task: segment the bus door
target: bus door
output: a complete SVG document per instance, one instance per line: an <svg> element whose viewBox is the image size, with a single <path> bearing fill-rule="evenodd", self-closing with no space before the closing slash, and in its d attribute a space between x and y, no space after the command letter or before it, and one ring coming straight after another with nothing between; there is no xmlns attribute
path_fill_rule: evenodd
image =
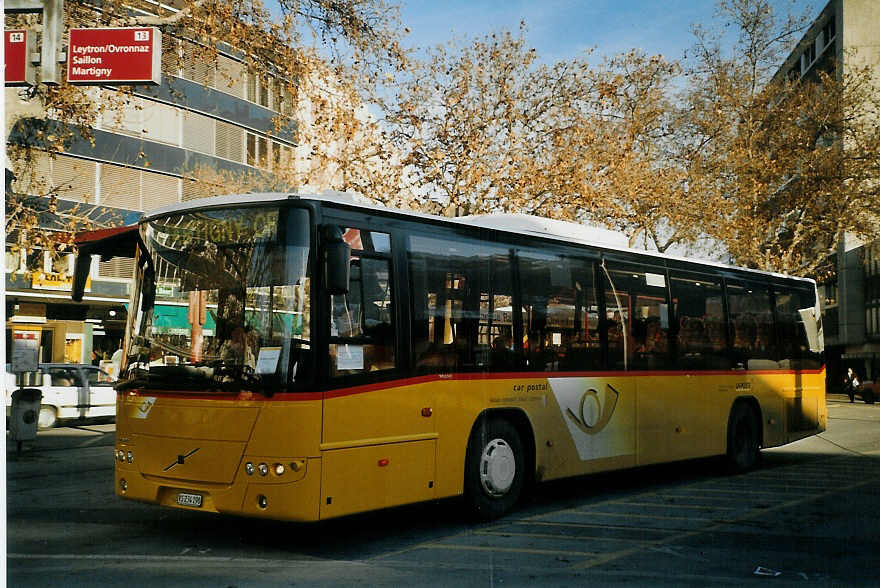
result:
<svg viewBox="0 0 880 588"><path fill-rule="evenodd" d="M430 385L400 381L400 347L397 340L398 292L394 277L390 234L368 229L348 221L340 224L338 233L351 248L348 292L328 296L328 373L330 388L324 395L324 422L322 442L322 518L429 499L433 497L436 436L433 423Z"/></svg>

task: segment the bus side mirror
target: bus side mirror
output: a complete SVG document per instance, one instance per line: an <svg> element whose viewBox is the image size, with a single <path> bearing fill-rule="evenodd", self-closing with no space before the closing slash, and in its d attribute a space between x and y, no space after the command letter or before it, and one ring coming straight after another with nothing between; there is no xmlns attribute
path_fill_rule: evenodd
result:
<svg viewBox="0 0 880 588"><path fill-rule="evenodd" d="M76 257L72 291L71 297L73 301L78 302L82 301L86 284L88 280L91 267L92 257L91 252L79 252Z"/></svg>
<svg viewBox="0 0 880 588"><path fill-rule="evenodd" d="M824 351L824 337L817 318L815 308L806 308L797 310L803 323L811 352L820 352Z"/></svg>
<svg viewBox="0 0 880 588"><path fill-rule="evenodd" d="M338 227L334 226L325 228L325 265L326 289L332 295L339 295L348 293L349 287L351 247L342 239L342 230Z"/></svg>

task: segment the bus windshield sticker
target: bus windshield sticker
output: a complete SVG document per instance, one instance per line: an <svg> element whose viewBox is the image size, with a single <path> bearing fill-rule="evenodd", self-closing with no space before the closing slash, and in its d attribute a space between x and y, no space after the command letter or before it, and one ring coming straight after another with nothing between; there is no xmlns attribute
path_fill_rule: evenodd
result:
<svg viewBox="0 0 880 588"><path fill-rule="evenodd" d="M133 415L134 418L144 420L148 418L150 412L154 405L156 401L156 397L145 397L140 404L137 405Z"/></svg>
<svg viewBox="0 0 880 588"><path fill-rule="evenodd" d="M350 345L346 344L337 346L337 370L364 370L364 356L363 347L359 345Z"/></svg>
<svg viewBox="0 0 880 588"><path fill-rule="evenodd" d="M276 373L279 360L281 353L281 347L264 347L259 350L255 372L258 374L266 374L270 375Z"/></svg>
<svg viewBox="0 0 880 588"><path fill-rule="evenodd" d="M646 281L646 285L654 287L665 287L665 276L661 274L647 273L645 275Z"/></svg>

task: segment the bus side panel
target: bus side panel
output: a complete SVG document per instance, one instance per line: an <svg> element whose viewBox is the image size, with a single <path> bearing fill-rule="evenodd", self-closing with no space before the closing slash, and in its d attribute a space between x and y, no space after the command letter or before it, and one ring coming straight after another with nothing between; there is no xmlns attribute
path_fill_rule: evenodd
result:
<svg viewBox="0 0 880 588"><path fill-rule="evenodd" d="M294 393L286 396L284 400L267 401L262 408L253 429L246 451L248 455L284 456L302 458L320 458L320 446L322 407L322 400L299 400Z"/></svg>
<svg viewBox="0 0 880 588"><path fill-rule="evenodd" d="M374 386L328 394L324 401L324 423L321 441L324 449L358 445L379 442L383 439L396 439L409 436L421 436L435 432L434 417L423 415L423 409L433 409L435 385L431 383L404 384L391 383L385 388Z"/></svg>
<svg viewBox="0 0 880 588"><path fill-rule="evenodd" d="M323 519L427 500L434 498L435 440L425 440L330 450L323 453L320 510L320 518Z"/></svg>
<svg viewBox="0 0 880 588"><path fill-rule="evenodd" d="M712 434L718 428L717 419L709 416L710 399L717 385L712 377L687 374L675 375L651 375L636 377L638 392L638 429L639 465L667 462L673 460L694 458L719 453L716 436Z"/></svg>

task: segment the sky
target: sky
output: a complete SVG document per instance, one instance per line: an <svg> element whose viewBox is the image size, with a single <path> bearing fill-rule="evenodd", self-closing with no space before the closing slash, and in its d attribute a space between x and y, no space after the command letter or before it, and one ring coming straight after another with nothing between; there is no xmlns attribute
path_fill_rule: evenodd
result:
<svg viewBox="0 0 880 588"><path fill-rule="evenodd" d="M710 25L716 5L713 0L401 0L401 20L411 31L404 44L410 47L426 47L444 43L454 37L472 37L503 29L516 32L522 19L527 25L526 38L530 46L536 49L540 59L547 63L576 57L589 48L594 48L601 55L610 55L637 47L650 54L661 54L671 60L680 58L693 41L691 25L696 22ZM795 0L795 14L808 10L812 19L817 16L828 0ZM777 0L776 5L787 5L787 0Z"/></svg>

